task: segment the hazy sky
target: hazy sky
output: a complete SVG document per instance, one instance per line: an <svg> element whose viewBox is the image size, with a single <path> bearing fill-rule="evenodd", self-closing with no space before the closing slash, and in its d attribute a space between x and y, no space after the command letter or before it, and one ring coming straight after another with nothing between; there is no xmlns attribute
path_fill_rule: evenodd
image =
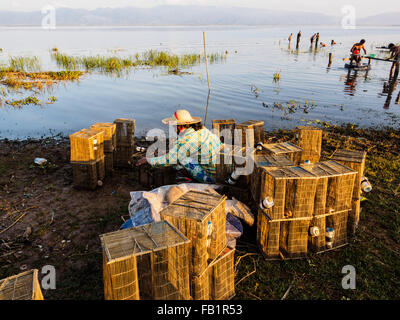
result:
<svg viewBox="0 0 400 320"><path fill-rule="evenodd" d="M228 6L238 6L254 8L262 8L274 10L286 10L305 11L325 13L330 15L341 16L341 8L346 5L353 5L356 9L356 13L358 17L363 17L380 13L394 11L400 12L400 1L396 0L333 0L230 0L111 0L15 0L0 0L0 10L25 11L41 10L43 6L50 4L56 7L83 8L88 9L94 9L100 7L124 7L128 6L145 7L150 7L158 5L205 5L225 7Z"/></svg>

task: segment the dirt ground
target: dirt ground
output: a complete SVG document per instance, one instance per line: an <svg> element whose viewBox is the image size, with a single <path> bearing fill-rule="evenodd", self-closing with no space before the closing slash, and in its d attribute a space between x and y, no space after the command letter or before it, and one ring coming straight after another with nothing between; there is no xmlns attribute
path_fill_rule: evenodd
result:
<svg viewBox="0 0 400 320"><path fill-rule="evenodd" d="M0 140L0 279L33 268L41 269L44 265L52 265L56 268L57 290L43 290L45 299L103 299L102 262L99 234L118 230L128 215L129 191L145 190L138 184L134 170L128 169L118 170L99 188L94 191L78 190L72 186L72 169L69 163L69 141L65 138L18 141ZM364 130L344 126L325 128L323 147L325 159L337 148L364 149L368 151L368 156L366 173L375 188L364 202L360 225L356 235L345 248L320 255L310 255L307 259L286 261L265 261L256 247L255 236L255 227L245 227L244 235L238 242L236 254L236 299L279 299L287 292L287 299L388 299L400 296L400 190L400 130ZM347 264L354 264L357 270L357 290L345 291L341 288L341 267ZM290 131L267 132L267 136L270 142L293 140L295 134ZM32 163L35 157L47 158L48 165L41 167Z"/></svg>

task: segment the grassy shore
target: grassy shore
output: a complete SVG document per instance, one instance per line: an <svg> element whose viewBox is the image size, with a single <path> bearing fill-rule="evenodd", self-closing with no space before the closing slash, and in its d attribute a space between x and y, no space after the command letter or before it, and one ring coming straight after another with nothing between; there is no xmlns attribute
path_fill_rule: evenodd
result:
<svg viewBox="0 0 400 320"><path fill-rule="evenodd" d="M72 188L72 173L69 161L69 147L68 138L19 141L0 140L0 279L20 272L24 269L39 268L48 264L55 266L57 271L57 289L44 291L45 299L103 299L101 246L98 236L103 233L117 230L127 216L127 206L130 199L129 191L144 189L136 182L134 171L116 171L115 175L106 181L103 187L95 191L79 191ZM373 190L362 203L361 219L357 232L346 247L322 254L310 254L306 260L265 261L257 248L255 240L255 227L245 227L245 233L238 242L236 256L236 299L280 299L287 292L286 299L397 299L400 295L400 154L400 129L360 129L350 126L332 126L325 129L323 143L323 156L326 160L338 148L363 149L368 152L366 174L373 185ZM344 290L341 285L342 275L341 270L344 265L353 265L357 273L356 290ZM290 131L266 132L269 142L294 140L294 133ZM35 157L43 157L49 160L49 165L41 168L32 164ZM1 232L21 216L25 215L14 226L5 232ZM33 233L27 235L28 226Z"/></svg>

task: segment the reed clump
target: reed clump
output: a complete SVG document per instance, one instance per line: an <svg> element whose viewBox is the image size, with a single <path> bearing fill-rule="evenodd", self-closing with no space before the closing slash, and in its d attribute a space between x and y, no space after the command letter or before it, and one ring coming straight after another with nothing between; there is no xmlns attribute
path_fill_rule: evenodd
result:
<svg viewBox="0 0 400 320"><path fill-rule="evenodd" d="M201 54L186 54L178 55L164 51L152 50L148 50L140 54L132 55L128 57L108 56L103 56L99 55L95 56L90 56L76 57L58 52L53 52L51 55L57 64L57 66L65 70L83 69L87 71L98 71L104 73L113 73L119 75L124 72L128 72L130 68L143 67L164 67L170 70L177 70L180 68L190 67L201 63L202 59ZM214 53L207 56L210 63L215 63L225 61L226 58L226 54Z"/></svg>

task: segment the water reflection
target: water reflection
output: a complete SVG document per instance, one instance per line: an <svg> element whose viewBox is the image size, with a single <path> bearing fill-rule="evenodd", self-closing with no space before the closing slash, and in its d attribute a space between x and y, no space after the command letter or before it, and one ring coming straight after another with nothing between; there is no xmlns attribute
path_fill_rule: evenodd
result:
<svg viewBox="0 0 400 320"><path fill-rule="evenodd" d="M396 90L398 82L396 79L391 80L390 78L391 81L387 83L388 82L384 82L383 86L383 90L382 92L383 94L387 94L387 97L383 107L385 109L389 109L392 97L393 92ZM399 95L397 99L397 104L400 97L400 92Z"/></svg>
<svg viewBox="0 0 400 320"><path fill-rule="evenodd" d="M356 90L357 82L358 71L349 69L347 75L345 79L345 83L344 92L352 96L354 96Z"/></svg>

